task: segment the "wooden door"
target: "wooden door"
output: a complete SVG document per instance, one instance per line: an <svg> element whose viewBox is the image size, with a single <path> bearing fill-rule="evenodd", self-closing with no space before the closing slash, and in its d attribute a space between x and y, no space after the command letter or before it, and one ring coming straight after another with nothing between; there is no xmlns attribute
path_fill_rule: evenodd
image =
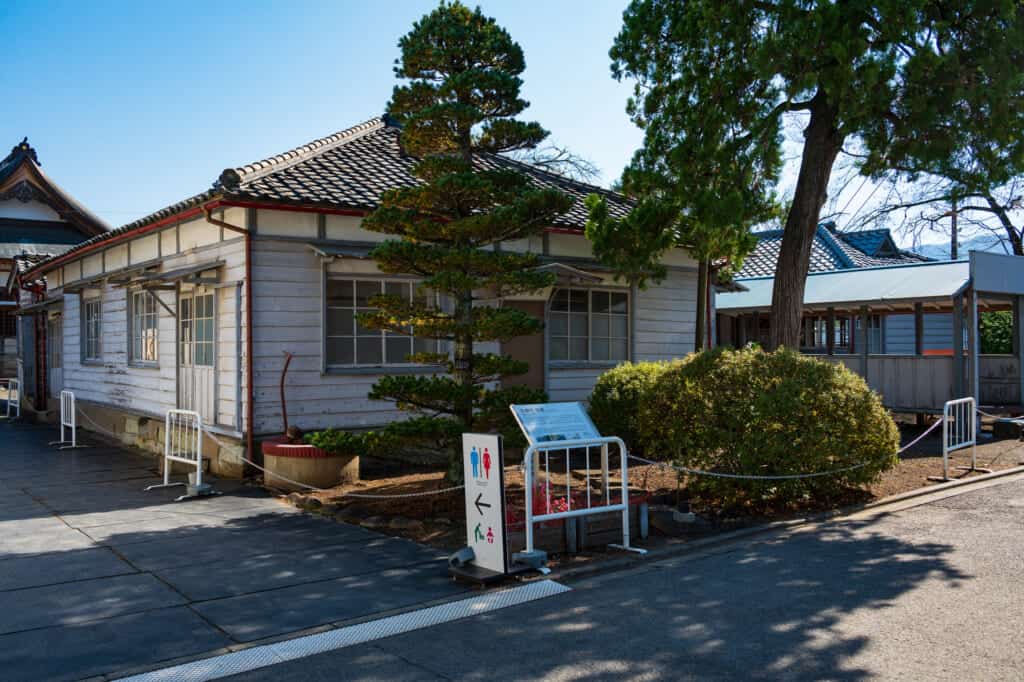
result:
<svg viewBox="0 0 1024 682"><path fill-rule="evenodd" d="M545 391L545 334L542 332L529 336L518 337L502 344L501 351L517 360L529 362L529 371L523 375L507 377L502 380L503 386L525 386ZM502 306L524 311L534 317L543 321L545 317L545 301L512 301L506 302Z"/></svg>

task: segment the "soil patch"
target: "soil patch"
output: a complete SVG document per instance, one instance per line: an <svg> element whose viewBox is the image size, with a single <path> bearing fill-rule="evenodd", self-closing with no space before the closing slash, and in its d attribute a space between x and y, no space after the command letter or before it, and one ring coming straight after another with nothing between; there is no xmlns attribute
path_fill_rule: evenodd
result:
<svg viewBox="0 0 1024 682"><path fill-rule="evenodd" d="M447 487L441 471L422 471L414 473L382 475L310 495L291 495L293 501L313 511L333 516L342 521L363 525L383 533L409 538L425 544L449 550L458 549L465 544L463 492L459 490L412 497L363 498L358 495L397 496L437 491ZM901 455L900 463L867 488L850 490L844 497L816 506L820 510L867 502L933 485L928 477L942 474L941 429L937 429L919 443ZM686 497L685 484L673 470L657 465L630 466L631 495L647 495L652 509L675 509ZM1024 443L1016 440L993 440L988 426L983 426L977 449L977 466L995 471L1011 468L1024 463ZM694 508L700 520L690 535L708 535L801 515L811 510L798 510L766 516L719 518L713 510ZM510 519L521 519L524 502L523 475L520 466L506 466L506 502L510 510ZM951 454L950 475L955 478L968 478L980 474L956 470L955 466L970 466L972 451L968 448ZM686 541L686 537L661 533L652 513L651 535L643 544L647 547ZM590 550L572 557L553 555L555 563L576 565L600 559L604 552ZM551 496L553 501L564 500L566 493L566 473L552 473ZM582 473L573 472L570 489L577 498L585 495L587 479ZM924 431L924 426L901 425L901 441L908 444ZM591 474L591 494L597 496L600 482Z"/></svg>

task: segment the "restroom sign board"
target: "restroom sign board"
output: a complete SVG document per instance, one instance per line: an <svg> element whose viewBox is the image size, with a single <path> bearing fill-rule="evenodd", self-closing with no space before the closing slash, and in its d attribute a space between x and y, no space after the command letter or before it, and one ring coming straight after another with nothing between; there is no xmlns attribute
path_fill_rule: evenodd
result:
<svg viewBox="0 0 1024 682"><path fill-rule="evenodd" d="M498 573L508 573L508 559L505 532L505 509L502 441L500 435L463 433L463 446L467 546L473 549L475 557L473 563L477 566Z"/></svg>

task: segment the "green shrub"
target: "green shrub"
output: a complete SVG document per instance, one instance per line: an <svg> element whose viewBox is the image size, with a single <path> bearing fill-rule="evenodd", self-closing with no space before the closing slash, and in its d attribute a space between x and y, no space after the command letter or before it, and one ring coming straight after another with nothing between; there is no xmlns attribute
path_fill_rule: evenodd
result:
<svg viewBox="0 0 1024 682"><path fill-rule="evenodd" d="M1013 338L1013 315L1011 311L991 311L980 314L980 351L984 354L1012 354Z"/></svg>
<svg viewBox="0 0 1024 682"><path fill-rule="evenodd" d="M650 362L632 363L626 362L602 374L596 383L590 398L589 413L601 435L621 437L633 454L641 454L643 449L640 440L638 423L640 406L657 380L672 364L665 362Z"/></svg>
<svg viewBox="0 0 1024 682"><path fill-rule="evenodd" d="M858 468L833 475L785 481L753 481L689 475L686 486L694 498L724 509L744 508L758 510L808 504L825 504L849 487L866 484L896 463L899 435L894 421L862 379L840 364L824 362L784 349L769 354L757 349L717 350L692 355L663 372L641 404L640 434L647 456L699 470L752 475L788 475L829 471L864 464Z"/></svg>

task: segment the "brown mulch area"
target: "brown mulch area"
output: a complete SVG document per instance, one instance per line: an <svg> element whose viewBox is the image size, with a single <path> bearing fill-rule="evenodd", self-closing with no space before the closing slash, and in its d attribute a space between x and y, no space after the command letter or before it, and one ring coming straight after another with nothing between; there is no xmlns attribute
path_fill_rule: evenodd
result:
<svg viewBox="0 0 1024 682"><path fill-rule="evenodd" d="M381 532L405 537L444 549L456 549L464 545L464 498L461 490L421 497L374 500L347 497L346 493L388 495L425 492L446 487L441 471L397 475L386 475L308 496L292 496L298 503L347 522L360 524ZM851 490L847 498L829 501L829 508L871 501L935 484L927 477L942 474L941 437L939 428L902 456L900 463L865 490ZM630 490L649 493L652 505L674 506L687 497L674 471L655 465L630 466ZM1012 439L992 440L983 428L977 451L977 466L997 471L1024 464L1024 443ZM796 515L809 510L798 510L757 517L714 519L714 511L694 508L698 514L713 520L704 533L715 532ZM523 506L523 478L519 466L506 466L507 504L514 510ZM956 479L979 475L972 472L957 471L952 467L970 464L970 448L951 455L950 475ZM565 476L564 472L552 475L552 498L565 496ZM923 431L924 427L902 425L902 443L908 443ZM574 475L572 491L584 491L582 475ZM652 536L646 544L659 544L658 531L652 527ZM595 495L600 481L592 476L591 485Z"/></svg>

